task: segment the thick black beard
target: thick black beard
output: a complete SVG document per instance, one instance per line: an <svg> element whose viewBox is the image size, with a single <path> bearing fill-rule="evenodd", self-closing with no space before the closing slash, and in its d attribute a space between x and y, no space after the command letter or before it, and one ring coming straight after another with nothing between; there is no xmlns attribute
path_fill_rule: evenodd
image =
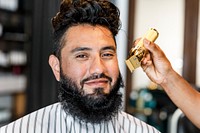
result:
<svg viewBox="0 0 200 133"><path fill-rule="evenodd" d="M121 108L122 102L122 95L119 91L120 87L124 87L124 84L120 73L116 82L112 88L109 94L103 94L103 92L101 92L102 88L96 88L95 90L96 94L99 94L97 96L85 95L82 89L77 87L76 83L74 82L69 78L63 74L61 72L61 79L59 83L60 87L59 88L59 95L58 97L65 111L70 114L74 117L77 118L82 121L88 123L99 123L108 121L112 119L118 112Z"/></svg>

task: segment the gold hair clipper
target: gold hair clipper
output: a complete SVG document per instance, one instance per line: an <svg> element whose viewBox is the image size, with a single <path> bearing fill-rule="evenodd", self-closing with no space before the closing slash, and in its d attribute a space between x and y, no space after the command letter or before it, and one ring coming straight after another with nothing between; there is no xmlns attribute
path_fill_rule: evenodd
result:
<svg viewBox="0 0 200 133"><path fill-rule="evenodd" d="M131 73L137 68L141 66L141 61L145 54L146 50L143 45L143 39L145 38L150 41L153 42L156 40L159 34L156 29L152 28L150 28L146 33L140 40L135 47L130 50L128 59L126 60L126 64L130 70L131 72Z"/></svg>

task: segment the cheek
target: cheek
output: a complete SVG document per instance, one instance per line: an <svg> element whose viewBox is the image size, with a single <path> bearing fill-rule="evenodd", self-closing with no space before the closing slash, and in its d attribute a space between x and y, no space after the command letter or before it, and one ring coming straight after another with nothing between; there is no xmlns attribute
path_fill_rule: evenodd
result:
<svg viewBox="0 0 200 133"><path fill-rule="evenodd" d="M114 83L116 81L119 74L119 68L118 63L116 60L115 62L111 62L113 63L107 65L107 70L110 76L111 78L112 76L113 82Z"/></svg>
<svg viewBox="0 0 200 133"><path fill-rule="evenodd" d="M62 67L63 71L63 73L73 80L77 82L79 84L80 82L83 78L86 72L86 66L83 64L78 64L71 62L67 62L69 63L63 63Z"/></svg>

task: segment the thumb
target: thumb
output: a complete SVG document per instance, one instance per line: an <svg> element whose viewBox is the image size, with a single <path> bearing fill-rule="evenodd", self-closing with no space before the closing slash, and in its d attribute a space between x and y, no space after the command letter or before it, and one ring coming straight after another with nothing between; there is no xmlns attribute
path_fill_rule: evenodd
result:
<svg viewBox="0 0 200 133"><path fill-rule="evenodd" d="M144 46L148 51L154 55L159 54L161 50L160 50L159 46L155 44L155 43L150 41L146 39L144 39L143 42Z"/></svg>
<svg viewBox="0 0 200 133"><path fill-rule="evenodd" d="M143 42L145 48L151 53L151 57L153 57L153 61L155 59L162 59L160 58L167 60L168 60L165 54L159 46L153 42L150 41L146 39L144 39Z"/></svg>
<svg viewBox="0 0 200 133"><path fill-rule="evenodd" d="M152 44L150 43L153 43L145 38L143 40L144 47L151 52L153 48L152 49Z"/></svg>

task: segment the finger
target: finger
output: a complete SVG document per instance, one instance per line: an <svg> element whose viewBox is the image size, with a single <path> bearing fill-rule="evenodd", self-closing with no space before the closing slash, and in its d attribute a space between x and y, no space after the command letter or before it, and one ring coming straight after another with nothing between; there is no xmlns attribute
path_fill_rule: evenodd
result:
<svg viewBox="0 0 200 133"><path fill-rule="evenodd" d="M144 72L145 72L146 74L147 70L152 70L153 64L152 60L149 60L148 62L147 60L145 64L141 64L141 66Z"/></svg>
<svg viewBox="0 0 200 133"><path fill-rule="evenodd" d="M147 61L146 61L144 65L142 62L141 66L144 72L145 71L147 70L145 69L152 67L152 63L153 64L151 60Z"/></svg>
<svg viewBox="0 0 200 133"><path fill-rule="evenodd" d="M135 47L137 44L141 39L142 38L137 38L139 39L136 39L133 43L132 47Z"/></svg>
<svg viewBox="0 0 200 133"><path fill-rule="evenodd" d="M141 62L143 63L141 64L146 64L147 61L151 60L151 56L149 52L146 52L144 55L144 56Z"/></svg>
<svg viewBox="0 0 200 133"><path fill-rule="evenodd" d="M165 55L164 54L158 45L153 42L148 41L150 40L144 39L143 43L144 41L144 47L153 55L151 56L158 57Z"/></svg>
<svg viewBox="0 0 200 133"><path fill-rule="evenodd" d="M150 60L150 56L151 58L150 52L145 52L144 57L144 59Z"/></svg>

